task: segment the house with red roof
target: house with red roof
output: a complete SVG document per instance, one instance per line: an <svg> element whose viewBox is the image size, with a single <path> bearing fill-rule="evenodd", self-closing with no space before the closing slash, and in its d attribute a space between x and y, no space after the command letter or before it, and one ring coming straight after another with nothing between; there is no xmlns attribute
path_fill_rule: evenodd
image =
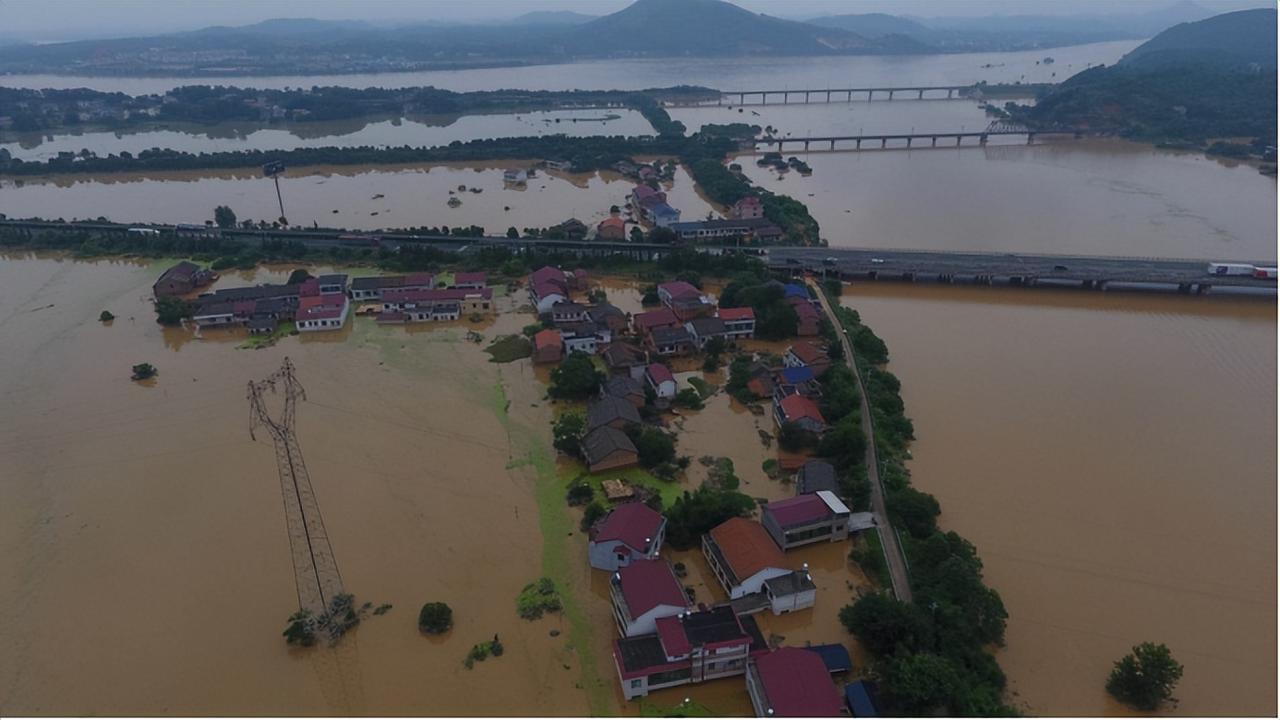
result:
<svg viewBox="0 0 1280 720"><path fill-rule="evenodd" d="M615 619L621 637L631 637L657 633L657 620L684 613L691 609L687 595L669 563L661 559L638 559L614 573L610 582L610 590Z"/></svg>
<svg viewBox="0 0 1280 720"><path fill-rule="evenodd" d="M834 683L820 654L804 648L782 647L765 654L753 657L748 662L746 685L757 717L836 717L844 715L844 705L842 695Z"/></svg>
<svg viewBox="0 0 1280 720"><path fill-rule="evenodd" d="M596 240L609 241L622 241L626 239L625 222L621 217L612 216L600 222L597 227L596 236Z"/></svg>
<svg viewBox="0 0 1280 720"><path fill-rule="evenodd" d="M815 376L821 376L831 366L831 361L826 351L815 343L809 342L800 342L794 344L787 349L783 356L783 362L786 367L793 368L807 367L812 369Z"/></svg>
<svg viewBox="0 0 1280 720"><path fill-rule="evenodd" d="M454 274L452 288L469 289L480 289L486 287L487 281L487 274L482 271L480 272L459 272Z"/></svg>
<svg viewBox="0 0 1280 720"><path fill-rule="evenodd" d="M564 355L564 345L561 332L557 329L545 329L535 334L534 341L533 363L538 364L558 363Z"/></svg>
<svg viewBox="0 0 1280 720"><path fill-rule="evenodd" d="M673 374L667 366L661 363L651 363L645 371L646 384L653 390L657 398L667 400L674 399L677 393L677 385Z"/></svg>
<svg viewBox="0 0 1280 720"><path fill-rule="evenodd" d="M657 292L660 301L671 310L680 322L686 322L695 318L710 314L714 311L714 306L708 298L699 290L690 283L683 281L674 281L658 285Z"/></svg>
<svg viewBox="0 0 1280 720"><path fill-rule="evenodd" d="M432 273L418 273L409 275L361 277L352 279L350 288L352 300L381 300L384 292L394 289L413 290L419 290L430 289L434 287L435 277Z"/></svg>
<svg viewBox="0 0 1280 720"><path fill-rule="evenodd" d="M492 287L479 289L459 288L436 288L424 289L404 288L382 289L383 314L378 317L381 322L421 322L447 320L455 320L464 315L492 315L496 309L492 301Z"/></svg>
<svg viewBox="0 0 1280 720"><path fill-rule="evenodd" d="M820 322L821 314L808 299L795 296L790 296L785 299L791 304L796 313L799 320L796 334L801 337L812 337L820 334Z"/></svg>
<svg viewBox="0 0 1280 720"><path fill-rule="evenodd" d="M549 266L544 266L530 274L527 284L531 302L535 307L539 315L549 313L553 304L570 300L570 286L571 274L557 268Z"/></svg>
<svg viewBox="0 0 1280 720"><path fill-rule="evenodd" d="M663 617L655 620L656 632L652 634L620 638L614 641L613 655L624 697L629 700L647 695L651 691L745 674L749 658L766 655L768 647L754 618L738 615L729 605L721 605L713 608Z"/></svg>
<svg viewBox="0 0 1280 720"><path fill-rule="evenodd" d="M660 309L636 314L632 318L633 331L642 337L646 337L655 330L679 327L682 323L670 308L664 307Z"/></svg>
<svg viewBox="0 0 1280 720"><path fill-rule="evenodd" d="M762 524L741 517L728 520L703 537L703 552L714 574L741 612L754 613L768 607L777 615L813 606L816 600L816 588L806 568L798 571L790 570L782 551Z"/></svg>
<svg viewBox="0 0 1280 720"><path fill-rule="evenodd" d="M759 197L753 196L747 196L740 199L731 206L729 216L734 219L757 219L763 217L763 206Z"/></svg>
<svg viewBox="0 0 1280 720"><path fill-rule="evenodd" d="M642 503L626 503L615 508L600 521L590 529L588 546L589 562L593 568L610 571L615 571L641 559L657 559L665 535L666 519L660 514Z"/></svg>
<svg viewBox="0 0 1280 720"><path fill-rule="evenodd" d="M726 336L731 341L753 337L756 320L753 309L749 307L740 307L736 308L721 308L717 309L717 316L725 324Z"/></svg>
<svg viewBox="0 0 1280 720"><path fill-rule="evenodd" d="M775 419L779 427L788 422L794 422L807 431L817 434L822 434L827 428L825 420L816 402L802 394L791 394L784 397L778 397L775 393L774 406Z"/></svg>
<svg viewBox="0 0 1280 720"><path fill-rule="evenodd" d="M167 269L153 285L153 293L155 298L184 295L217 279L217 274L210 270L204 269L189 261L182 261Z"/></svg>
<svg viewBox="0 0 1280 720"><path fill-rule="evenodd" d="M307 295L300 298L295 318L297 329L301 332L309 332L339 329L344 326L349 311L349 302L345 293L329 293L323 294Z"/></svg>
<svg viewBox="0 0 1280 720"><path fill-rule="evenodd" d="M843 541L847 539L851 511L832 491L823 490L810 494L804 494L791 498L770 502L764 506L760 523L766 529L777 545L785 551L807 544L825 540L831 542Z"/></svg>

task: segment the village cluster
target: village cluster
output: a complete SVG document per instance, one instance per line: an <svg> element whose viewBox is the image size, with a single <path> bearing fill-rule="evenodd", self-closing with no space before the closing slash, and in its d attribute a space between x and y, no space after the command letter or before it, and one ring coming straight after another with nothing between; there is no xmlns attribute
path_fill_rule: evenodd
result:
<svg viewBox="0 0 1280 720"><path fill-rule="evenodd" d="M850 656L842 644L770 648L753 616L766 610L776 615L811 609L818 593L806 564L788 561L786 552L814 542L840 542L874 525L871 513L853 513L839 497L835 467L825 461L796 458L782 468L794 472L796 496L762 505L759 521L737 516L712 529L701 540L702 556L729 600L711 607L694 601L669 561L661 556L667 520L630 492L607 493L615 506L589 529L589 565L608 573L617 632L612 653L623 696L629 700L659 689L743 675L752 704L760 717L875 715L874 688L859 680L839 691L831 675L851 669ZM754 337L757 319L751 307L719 307L714 299L686 281L671 281L657 285L658 308L630 315L602 299L590 304L574 300L591 288L587 271L547 267L532 272L527 281L528 301L544 327L533 335L532 362L553 365L578 352L599 357L609 376L588 404L581 450L590 473L605 473L639 465L639 451L626 430L642 423L641 411L648 404L665 411L679 393L670 361L704 351L715 340L730 346ZM252 333L272 333L284 321L294 321L299 332L333 331L345 326L354 301L380 324L429 322L490 315L497 312L485 272L348 278L343 273L308 277L298 282L218 290L196 296L191 320L199 327L243 325ZM828 428L818 405L820 377L833 363L819 342L821 314L805 285L776 283L798 317L797 340L783 353L779 367L754 361L748 388L758 397L770 399L777 428L791 422L818 436ZM189 295L217 278L189 261L168 268L154 285L156 298Z"/></svg>

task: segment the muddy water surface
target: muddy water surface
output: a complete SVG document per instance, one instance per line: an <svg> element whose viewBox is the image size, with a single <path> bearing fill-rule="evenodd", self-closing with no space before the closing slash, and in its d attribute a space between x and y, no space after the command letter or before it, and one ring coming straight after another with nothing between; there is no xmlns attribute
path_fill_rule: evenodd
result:
<svg viewBox="0 0 1280 720"><path fill-rule="evenodd" d="M0 432L5 471L0 478L0 630L9 648L0 661L0 707L17 714L511 714L531 711L575 715L589 712L582 654L569 648L567 620L520 621L513 606L520 587L540 574L544 556L531 468L517 462L532 437L543 443L549 418L526 363L495 367L458 327L412 335L359 319L343 337L293 337L260 351L238 350L235 334L198 339L156 326L146 297L158 268L118 262L89 263L7 257L0 264ZM361 600L395 605L385 616L369 618L335 650L289 651L279 634L297 601L271 444L249 440L244 385L277 369L285 354L293 359L309 396L298 410L298 433L346 587ZM416 631L416 608L435 599L455 608L455 628L442 638L428 639ZM469 647L499 633L507 652L468 671L461 665ZM128 381L129 366L150 361L161 373L148 388ZM96 322L102 308L118 316L109 326Z"/></svg>
<svg viewBox="0 0 1280 720"><path fill-rule="evenodd" d="M609 215L610 205L623 205L635 183L613 172L570 175L540 172L523 187L503 183L503 163L391 168L295 168L280 183L287 218L295 225L339 227L364 230L445 225L449 227L479 225L498 235L510 228L547 227L577 216L592 228ZM106 218L123 222L203 223L217 205L229 205L240 219L273 220L280 215L272 182L252 172L218 174L178 173L148 178L128 176L103 176L99 178L58 178L57 183L0 181L0 211L12 217ZM700 219L715 209L699 195L683 166L666 189L670 203L690 219ZM459 207L447 205L452 197L462 201ZM528 166L527 160L510 167Z"/></svg>
<svg viewBox="0 0 1280 720"><path fill-rule="evenodd" d="M1185 667L1175 714L1273 715L1276 711L1276 304L1252 300L858 284L843 297L886 340L917 435L910 464L914 485L937 496L944 510L940 522L976 543L989 580L1009 608L1008 645L999 656L1018 704L1033 714L1095 715L1124 712L1102 689L1112 662L1141 641L1165 642Z"/></svg>
<svg viewBox="0 0 1280 720"><path fill-rule="evenodd" d="M652 126L637 111L625 109L566 110L484 115L418 117L392 120L363 120L305 123L268 128L255 124L221 124L209 126L176 126L171 129L151 129L139 131L97 131L51 134L0 133L0 148L23 160L44 160L63 152L77 153L86 147L101 155L138 152L157 147L196 153L256 150L288 150L313 147L404 146L429 147L480 139L561 134L570 136L617 135L637 136L653 134Z"/></svg>

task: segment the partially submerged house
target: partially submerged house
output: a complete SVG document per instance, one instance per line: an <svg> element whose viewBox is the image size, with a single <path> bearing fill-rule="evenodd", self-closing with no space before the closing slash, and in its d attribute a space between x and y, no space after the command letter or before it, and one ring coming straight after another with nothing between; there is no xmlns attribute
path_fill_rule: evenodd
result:
<svg viewBox="0 0 1280 720"><path fill-rule="evenodd" d="M724 340L728 340L727 327L723 321L715 317L697 317L685 323L684 327L696 347L700 350L704 350L709 342L717 338Z"/></svg>
<svg viewBox="0 0 1280 720"><path fill-rule="evenodd" d="M847 540L850 510L832 491L822 490L815 493L805 494L768 503L763 508L760 524L766 529L776 544L785 551L807 544L822 541L835 542Z"/></svg>
<svg viewBox="0 0 1280 720"><path fill-rule="evenodd" d="M751 307L739 307L737 308L721 308L717 309L717 315L724 324L727 338L731 340L749 339L754 336L755 325L756 321L754 311Z"/></svg>
<svg viewBox="0 0 1280 720"><path fill-rule="evenodd" d="M386 290L425 290L434 288L435 276L429 273L418 273L407 275L382 276L354 278L351 283L351 297L355 300L370 300L381 301Z"/></svg>
<svg viewBox="0 0 1280 720"><path fill-rule="evenodd" d="M529 275L528 286L530 300L539 315L550 313L552 306L570 299L570 285L571 279L570 274L558 268L543 266Z"/></svg>
<svg viewBox="0 0 1280 720"><path fill-rule="evenodd" d="M646 346L651 353L663 357L683 356L691 353L695 347L693 338L685 327L679 326L668 328L658 328L651 331L646 337Z"/></svg>
<svg viewBox="0 0 1280 720"><path fill-rule="evenodd" d="M608 396L621 399L630 403L637 408L643 407L646 402L645 386L639 381L629 375L613 375L601 386L601 397Z"/></svg>
<svg viewBox="0 0 1280 720"><path fill-rule="evenodd" d="M607 426L620 430L624 430L630 425L641 423L641 418L636 406L630 400L609 395L605 395L588 403L586 425L588 432L600 427Z"/></svg>
<svg viewBox="0 0 1280 720"><path fill-rule="evenodd" d="M626 376L638 380L643 379L645 369L648 364L647 352L625 342L613 342L601 353L610 374L617 376Z"/></svg>
<svg viewBox="0 0 1280 720"><path fill-rule="evenodd" d="M551 319L554 324L559 325L584 322L588 319L588 310L586 306L568 300L559 302L553 304L550 309Z"/></svg>
<svg viewBox="0 0 1280 720"><path fill-rule="evenodd" d="M712 314L715 308L710 299L690 283L683 281L674 281L658 285L657 292L660 301L673 312L678 320L686 322L694 318Z"/></svg>
<svg viewBox="0 0 1280 720"><path fill-rule="evenodd" d="M659 618L655 623L657 632L648 635L620 638L614 641L613 656L624 697L629 700L647 695L651 691L745 674L748 659L768 652L768 647L755 621L749 617L739 617L730 607L722 605L714 608Z"/></svg>
<svg viewBox="0 0 1280 720"><path fill-rule="evenodd" d="M835 685L821 657L816 653L805 648L783 647L750 659L747 670L747 690L757 717L838 717L842 715L844 706L842 695Z"/></svg>
<svg viewBox="0 0 1280 720"><path fill-rule="evenodd" d="M668 400L674 399L677 393L677 385L673 373L666 365L659 363L653 363L648 366L645 373L646 382L659 399Z"/></svg>
<svg viewBox="0 0 1280 720"><path fill-rule="evenodd" d="M596 429L586 435L582 442L582 449L590 472L594 473L607 470L638 466L638 452L631 440L625 433L610 426L604 426Z"/></svg>
<svg viewBox="0 0 1280 720"><path fill-rule="evenodd" d="M657 620L687 612L690 608L688 596L669 563L661 559L638 559L616 571L610 581L610 591L616 623L621 637L631 637L657 633Z"/></svg>
<svg viewBox="0 0 1280 720"><path fill-rule="evenodd" d="M831 463L821 460L808 460L797 473L795 479L795 486L797 495L826 491L835 492L838 488L838 482L835 468Z"/></svg>
<svg viewBox="0 0 1280 720"><path fill-rule="evenodd" d="M588 553L591 567L602 570L615 571L637 560L645 559L652 560L657 558L665 536L666 520L662 515L642 503L628 503L618 506L592 527L589 532Z"/></svg>
<svg viewBox="0 0 1280 720"><path fill-rule="evenodd" d="M831 361L826 351L813 342L800 342L789 346L783 356L783 362L786 367L793 368L807 367L811 369L815 376L821 376L831 366Z"/></svg>
<svg viewBox="0 0 1280 720"><path fill-rule="evenodd" d="M779 427L786 423L791 422L795 423L805 430L817 434L825 433L827 427L826 422L818 406L812 399L801 394L792 394L779 399L776 395L773 403L775 419Z"/></svg>
<svg viewBox="0 0 1280 720"><path fill-rule="evenodd" d="M533 363L540 364L558 363L564 355L564 344L560 329L544 329L535 334L534 341Z"/></svg>
<svg viewBox="0 0 1280 720"><path fill-rule="evenodd" d="M588 308L587 314L591 321L605 326L614 334L623 333L628 329L628 322L627 315L620 309L606 302L601 302Z"/></svg>
<svg viewBox="0 0 1280 720"><path fill-rule="evenodd" d="M496 310L492 300L492 288L476 289L460 288L411 289L407 288L386 289L382 291L383 312L378 318L379 322L387 323L402 322L406 323L456 320L463 316L482 315L492 315Z"/></svg>
<svg viewBox="0 0 1280 720"><path fill-rule="evenodd" d="M660 309L636 314L632 318L632 323L635 333L642 337L646 337L656 329L681 327L681 322L670 308L664 307Z"/></svg>
<svg viewBox="0 0 1280 720"><path fill-rule="evenodd" d="M587 320L580 322L563 324L560 329L564 338L566 352L581 352L591 355L597 354L600 350L611 342L612 334L609 328Z"/></svg>
<svg viewBox="0 0 1280 720"><path fill-rule="evenodd" d="M616 216L612 216L602 221L597 225L596 234L596 239L600 241L611 241L616 242L626 240L625 221L621 218Z"/></svg>
<svg viewBox="0 0 1280 720"><path fill-rule="evenodd" d="M774 614L781 614L813 606L816 599L816 588L807 570L794 571L788 568L784 554L761 524L741 517L731 519L713 529L703 537L703 553L717 579L733 601L740 601L737 606L744 612L755 612L769 606Z"/></svg>
<svg viewBox="0 0 1280 720"><path fill-rule="evenodd" d="M194 263L187 261L182 261L164 271L153 285L153 293L156 298L186 295L198 288L204 286L217 279L217 274L210 270L202 269Z"/></svg>

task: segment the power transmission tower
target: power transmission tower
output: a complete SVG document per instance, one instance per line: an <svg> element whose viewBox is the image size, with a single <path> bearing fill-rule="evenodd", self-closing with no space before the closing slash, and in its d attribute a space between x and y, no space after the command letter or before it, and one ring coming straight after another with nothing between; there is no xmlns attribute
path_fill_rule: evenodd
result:
<svg viewBox="0 0 1280 720"><path fill-rule="evenodd" d="M286 357L280 369L261 382L247 384L250 409L249 427L251 438L256 441L255 428L266 428L274 443L300 608L310 610L317 615L324 613L333 598L343 592L342 582L295 432L296 407L299 400L306 400L305 390L297 379L292 362ZM273 419L266 406L265 395L283 392L284 406L279 419Z"/></svg>

